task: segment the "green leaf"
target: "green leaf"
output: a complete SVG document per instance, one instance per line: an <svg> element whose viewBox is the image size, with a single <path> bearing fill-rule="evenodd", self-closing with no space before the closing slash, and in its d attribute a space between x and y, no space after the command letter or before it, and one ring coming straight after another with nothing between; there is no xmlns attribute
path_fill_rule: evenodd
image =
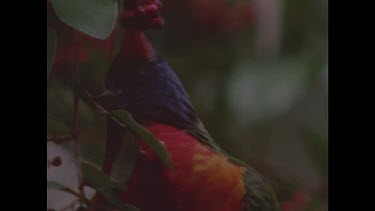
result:
<svg viewBox="0 0 375 211"><path fill-rule="evenodd" d="M86 34L95 38L101 39L105 39L109 36L113 29L115 25L117 16L118 9L117 0L51 0L51 2L59 19L68 25Z"/></svg>
<svg viewBox="0 0 375 211"><path fill-rule="evenodd" d="M47 79L48 77L50 72L51 72L55 57L56 50L57 46L57 39L56 32L50 28L47 27Z"/></svg>
<svg viewBox="0 0 375 211"><path fill-rule="evenodd" d="M93 99L98 103L104 108L107 110L112 110L112 109L117 101L117 99L113 93L114 92L108 91L110 90L105 90L100 94L96 96L93 96Z"/></svg>
<svg viewBox="0 0 375 211"><path fill-rule="evenodd" d="M126 187L127 182L131 175L133 171L136 161L138 153L138 148L131 134L127 133L117 157L112 166L111 176L114 180L118 181L123 184L123 187Z"/></svg>
<svg viewBox="0 0 375 211"><path fill-rule="evenodd" d="M97 191L113 206L120 209L122 211L138 211L138 209L132 205L123 203L119 197L119 193L123 188L122 184L119 183L112 180L97 168L91 164L86 162L82 162L81 167L83 174L84 183Z"/></svg>
<svg viewBox="0 0 375 211"><path fill-rule="evenodd" d="M107 97L115 97L114 93L112 91L105 89L107 90L105 90L101 93L98 95L92 97L95 99L101 99Z"/></svg>
<svg viewBox="0 0 375 211"><path fill-rule="evenodd" d="M110 112L110 115L120 122L124 124L129 127L130 130L140 136L150 147L163 162L169 169L173 169L173 165L170 158L169 154L161 142L155 137L146 129L141 126L133 119L129 113L123 110L115 110Z"/></svg>
<svg viewBox="0 0 375 211"><path fill-rule="evenodd" d="M114 192L113 190L100 188L96 188L96 189L108 202L110 204L115 207L120 209L122 211L139 211L139 209L138 209L132 205L126 203L122 203L120 198L119 197L118 193Z"/></svg>
<svg viewBox="0 0 375 211"><path fill-rule="evenodd" d="M83 179L85 184L90 186L94 188L95 189L116 189L121 190L123 185L119 183L112 180L106 175L92 164L85 162L81 162L81 167L83 175Z"/></svg>

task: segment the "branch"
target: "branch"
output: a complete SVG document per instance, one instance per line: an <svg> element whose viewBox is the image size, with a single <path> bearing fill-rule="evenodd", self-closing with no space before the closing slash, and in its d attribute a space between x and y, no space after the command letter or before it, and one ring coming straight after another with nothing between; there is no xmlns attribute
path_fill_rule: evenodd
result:
<svg viewBox="0 0 375 211"><path fill-rule="evenodd" d="M73 140L76 135L77 134L70 134L60 135L54 134L50 134L48 135L47 136L47 142L54 142L58 144L60 144L64 142Z"/></svg>
<svg viewBox="0 0 375 211"><path fill-rule="evenodd" d="M77 203L78 203L80 199L78 198L76 199L66 206L59 211L66 211L70 209L73 209L76 204Z"/></svg>
<svg viewBox="0 0 375 211"><path fill-rule="evenodd" d="M77 134L73 137L74 143L74 161L76 166L77 172L77 177L79 186L78 186L80 197L81 198L85 198L84 190L84 186L80 158L80 150L79 135L80 131L79 122L79 103L80 99L79 95L80 77L78 58L78 50L77 33L73 30L72 29L73 36L74 46L75 44L74 57L75 61L74 62L74 90L73 111L73 124L72 133Z"/></svg>
<svg viewBox="0 0 375 211"><path fill-rule="evenodd" d="M87 91L85 90L81 90L81 92L83 96L88 102L98 113L103 114L115 122L120 126L124 128L127 128L127 126L112 116L109 111L107 111L104 107L94 100L93 96Z"/></svg>

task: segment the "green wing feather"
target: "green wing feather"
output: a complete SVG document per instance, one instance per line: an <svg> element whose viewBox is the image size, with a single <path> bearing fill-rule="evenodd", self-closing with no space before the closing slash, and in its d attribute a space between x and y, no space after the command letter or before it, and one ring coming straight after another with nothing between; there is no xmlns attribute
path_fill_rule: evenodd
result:
<svg viewBox="0 0 375 211"><path fill-rule="evenodd" d="M195 137L204 144L206 145L216 152L226 155L231 162L237 165L244 166L247 170L244 175L244 183L246 192L243 200L245 204L245 211L281 211L281 208L271 186L265 179L262 175L245 163L231 156L218 146L205 128L201 121L198 119L196 123L193 127L189 127L188 132Z"/></svg>
<svg viewBox="0 0 375 211"><path fill-rule="evenodd" d="M247 165L247 170L244 176L244 181L246 193L244 198L245 206L245 211L281 211L281 208L277 199L274 193L270 184L266 181L262 175Z"/></svg>
<svg viewBox="0 0 375 211"><path fill-rule="evenodd" d="M196 119L196 124L193 125L187 129L188 133L189 133L195 137L204 144L206 145L216 152L228 155L227 154L224 150L219 147L213 139L205 128L201 121L198 119L197 121Z"/></svg>

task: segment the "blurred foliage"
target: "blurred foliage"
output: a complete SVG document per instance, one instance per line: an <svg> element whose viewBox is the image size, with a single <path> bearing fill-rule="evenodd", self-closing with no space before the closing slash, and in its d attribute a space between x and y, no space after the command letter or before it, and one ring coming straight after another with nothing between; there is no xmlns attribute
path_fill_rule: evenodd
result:
<svg viewBox="0 0 375 211"><path fill-rule="evenodd" d="M262 0L247 1L183 0L179 1L165 0L165 13L166 27L161 31L151 31L147 33L161 56L165 58L181 78L202 121L215 140L231 154L249 163L271 181L285 210L328 210L328 91L327 24L327 0L288 0L282 1L268 0L267 14L258 17L256 9L260 6L252 6ZM70 131L72 118L72 66L68 56L60 57L63 53L72 54L67 47L73 42L71 34L61 29L61 26L50 21L50 25L57 31L58 43L56 60L48 81L47 100L48 112L47 119L47 133L64 133ZM99 94L104 90L104 82L109 65L119 48L122 30L116 28L107 40L94 42L83 35L79 38L80 51L85 54L80 61L81 84L92 93ZM105 136L105 119L84 102L81 108L81 147L83 157L99 166L103 160ZM260 29L259 25L264 17L277 20L277 36L270 36ZM259 36L269 39L269 43L276 43L273 49L265 51L257 42ZM230 2L230 6L225 6L226 2ZM243 14L238 17L234 14ZM276 27L271 24L267 27Z"/></svg>
<svg viewBox="0 0 375 211"><path fill-rule="evenodd" d="M82 0L78 1L72 0L50 0L55 11L60 20L68 25L73 27L78 30L98 39L106 39L111 33L115 25L117 17L117 1L90 0Z"/></svg>

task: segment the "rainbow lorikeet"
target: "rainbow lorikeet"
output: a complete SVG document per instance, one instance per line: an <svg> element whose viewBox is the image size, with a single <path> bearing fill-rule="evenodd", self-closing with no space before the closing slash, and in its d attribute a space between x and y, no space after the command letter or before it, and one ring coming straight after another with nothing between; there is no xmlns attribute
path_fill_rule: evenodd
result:
<svg viewBox="0 0 375 211"><path fill-rule="evenodd" d="M123 109L129 112L138 123L148 130L162 142L169 154L174 167L173 171L166 168L150 148L141 141L139 137L135 137L139 150L137 160L133 171L127 183L127 188L125 192L119 193L122 200L136 206L142 211L274 211L281 210L276 198L270 186L260 174L250 167L229 155L217 145L201 123L185 89L176 74L171 68L156 52L140 28L132 27L125 30L120 52L113 62L107 75L106 84L107 89L114 93L116 100L113 109ZM109 175L121 145L123 138L128 131L109 120L107 128L107 145L103 168L103 172Z"/></svg>
<svg viewBox="0 0 375 211"><path fill-rule="evenodd" d="M270 186L261 175L253 169L239 161L229 155L216 144L204 127L197 115L185 89L174 72L169 66L155 51L143 33L135 29L130 29L125 32L122 49L110 68L106 83L107 88L115 94L117 101L114 108L127 110L137 122L147 129L162 142L169 153L174 166L174 170L167 169L148 146L139 141L139 155L133 172L127 184L127 191L121 194L121 199L134 205L142 211L272 211L281 210ZM107 149L103 169L106 174L110 174L112 165L120 148L121 141L126 132L123 128L110 121L107 130Z"/></svg>

